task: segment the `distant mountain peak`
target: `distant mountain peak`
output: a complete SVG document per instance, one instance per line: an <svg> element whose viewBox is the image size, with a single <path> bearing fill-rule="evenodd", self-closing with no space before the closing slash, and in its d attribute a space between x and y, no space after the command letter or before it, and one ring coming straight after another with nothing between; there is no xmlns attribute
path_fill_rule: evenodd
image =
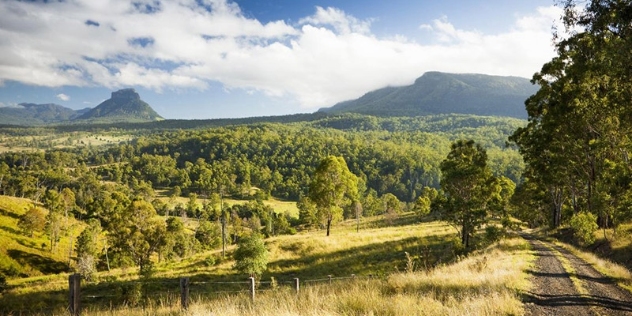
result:
<svg viewBox="0 0 632 316"><path fill-rule="evenodd" d="M141 100L139 94L132 88L125 88L127 89L122 89L111 93L111 99L122 100Z"/></svg>
<svg viewBox="0 0 632 316"><path fill-rule="evenodd" d="M110 99L104 101L94 108L78 117L78 119L96 121L121 122L142 122L162 120L164 119L152 109L150 105L143 101L138 93L132 88L128 88L112 92Z"/></svg>
<svg viewBox="0 0 632 316"><path fill-rule="evenodd" d="M497 76L481 74L460 74L431 71L425 73L415 81L412 85L399 87L387 87L369 92L357 99L339 103L329 108L319 110L328 113L355 113L380 116L417 116L452 113L491 116L506 116L520 118L527 118L524 101L537 91L538 87L531 84L529 80L525 78L505 76Z"/></svg>

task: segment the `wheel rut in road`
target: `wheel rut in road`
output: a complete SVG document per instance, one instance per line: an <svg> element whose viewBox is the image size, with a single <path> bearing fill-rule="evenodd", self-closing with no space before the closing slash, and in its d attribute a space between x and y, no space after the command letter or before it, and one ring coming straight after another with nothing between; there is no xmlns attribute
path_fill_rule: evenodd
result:
<svg viewBox="0 0 632 316"><path fill-rule="evenodd" d="M531 275L532 289L523 294L526 315L632 315L632 294L621 288L611 279L601 274L585 261L563 248L547 242L537 240L528 236L524 237L530 242L537 257L534 269L529 271Z"/></svg>

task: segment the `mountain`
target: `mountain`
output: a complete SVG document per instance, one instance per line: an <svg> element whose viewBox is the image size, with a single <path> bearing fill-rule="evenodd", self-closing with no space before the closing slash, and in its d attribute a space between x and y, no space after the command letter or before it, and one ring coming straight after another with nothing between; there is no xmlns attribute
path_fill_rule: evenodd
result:
<svg viewBox="0 0 632 316"><path fill-rule="evenodd" d="M81 115L77 111L55 104L44 104L22 103L14 107L0 107L0 124L25 125L37 125L63 122L71 120Z"/></svg>
<svg viewBox="0 0 632 316"><path fill-rule="evenodd" d="M527 118L524 101L538 90L537 86L531 84L528 79L517 77L508 77L477 74L456 74L436 72L428 72L419 78L411 86L395 87L388 87L369 92L358 99L339 103L329 108L325 108L318 110L327 113L356 113L379 116L415 116L456 113L489 116L505 116L519 118Z"/></svg>
<svg viewBox="0 0 632 316"><path fill-rule="evenodd" d="M76 120L84 120L100 122L146 122L162 120L164 119L159 115L145 102L141 100L139 94L133 89L123 89L112 93L111 98L103 102L94 108L79 116Z"/></svg>

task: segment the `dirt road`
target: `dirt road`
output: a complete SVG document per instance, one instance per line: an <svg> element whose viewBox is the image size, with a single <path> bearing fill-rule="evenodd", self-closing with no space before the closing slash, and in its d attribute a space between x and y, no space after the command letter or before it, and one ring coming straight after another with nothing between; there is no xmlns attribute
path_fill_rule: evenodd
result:
<svg viewBox="0 0 632 316"><path fill-rule="evenodd" d="M523 299L525 303L527 315L632 315L632 294L620 288L610 279L604 276L583 260L561 247L549 243L527 237L538 257L533 271L528 271L531 275L533 284L532 290L524 294Z"/></svg>

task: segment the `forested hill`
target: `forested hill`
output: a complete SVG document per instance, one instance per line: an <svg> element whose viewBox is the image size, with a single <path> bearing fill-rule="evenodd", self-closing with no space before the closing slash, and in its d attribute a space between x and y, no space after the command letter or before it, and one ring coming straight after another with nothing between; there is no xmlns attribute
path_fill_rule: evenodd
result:
<svg viewBox="0 0 632 316"><path fill-rule="evenodd" d="M138 93L133 89L123 89L112 93L111 99L106 100L93 109L77 118L79 120L85 120L101 122L142 122L162 120L163 118L150 107L146 102L142 101Z"/></svg>
<svg viewBox="0 0 632 316"><path fill-rule="evenodd" d="M528 97L537 91L537 86L531 84L528 79L517 77L507 77L478 74L455 74L436 72L427 72L415 81L413 85L400 87L388 87L370 92L358 99L339 103L330 108L324 108L319 111L330 113L356 113L381 116L419 116L433 114L445 114L454 113L490 116L504 116L520 118L527 118L524 102Z"/></svg>

